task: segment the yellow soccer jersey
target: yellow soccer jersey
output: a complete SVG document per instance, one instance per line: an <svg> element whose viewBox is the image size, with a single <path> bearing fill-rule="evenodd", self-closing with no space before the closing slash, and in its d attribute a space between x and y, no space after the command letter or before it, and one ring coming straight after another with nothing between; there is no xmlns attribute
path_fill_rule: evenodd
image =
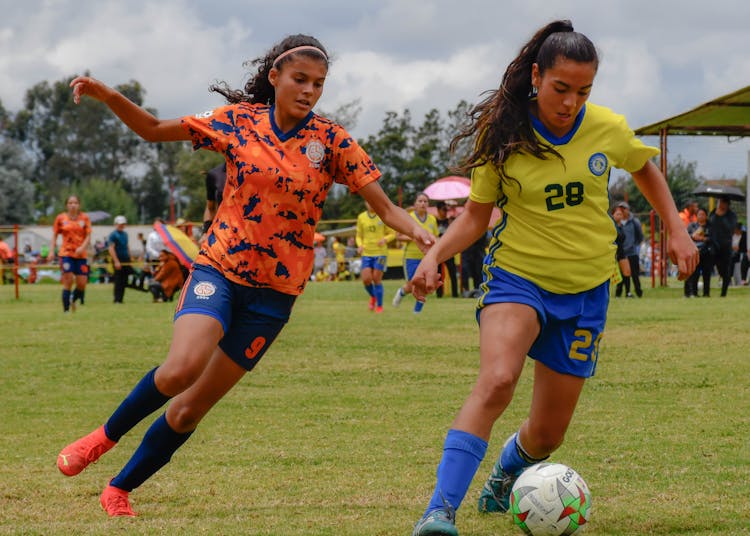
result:
<svg viewBox="0 0 750 536"><path fill-rule="evenodd" d="M545 143L551 144L564 160L551 156L544 160L521 153L511 154L506 163L506 173L519 182L507 181L501 187L499 175L494 165L489 164L473 169L470 199L482 203L495 202L504 214L494 227L490 244L493 265L525 278L551 292L563 294L578 293L595 287L610 278L613 270L616 231L608 210L609 206L608 185L611 168L616 167L631 172L639 171L659 151L642 143L628 126L624 117L598 105L587 103L581 111L571 132L561 138L554 136L534 117L533 124L536 135Z"/></svg>
<svg viewBox="0 0 750 536"><path fill-rule="evenodd" d="M422 221L416 213L411 211L410 215L422 228L436 237L439 236L438 226L436 218L432 215L428 213ZM421 259L425 256L413 240L408 242L407 242L404 253L404 259Z"/></svg>
<svg viewBox="0 0 750 536"><path fill-rule="evenodd" d="M367 210L358 215L356 227L356 242L357 246L362 248L362 256L381 256L387 254L387 242L391 241L395 237L395 233L385 225L377 214L370 214Z"/></svg>

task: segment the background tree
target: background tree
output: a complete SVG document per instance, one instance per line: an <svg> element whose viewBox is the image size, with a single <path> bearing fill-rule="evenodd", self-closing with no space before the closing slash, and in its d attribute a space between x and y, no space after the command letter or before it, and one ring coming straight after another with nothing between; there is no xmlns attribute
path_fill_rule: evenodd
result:
<svg viewBox="0 0 750 536"><path fill-rule="evenodd" d="M37 185L38 205L43 209L53 204L53 200L59 197L63 189L75 183L81 183L95 177L119 182L126 191L131 191L133 175L149 156L145 142L133 133L101 103L91 99L83 99L79 105L74 104L69 84L73 76L53 83L40 82L26 92L24 106L6 126L6 135L20 142L32 157L33 165L32 180ZM133 81L115 87L137 105L142 105L145 92L138 82Z"/></svg>
<svg viewBox="0 0 750 536"><path fill-rule="evenodd" d="M697 162L687 162L679 156L676 160L668 163L667 174L667 182L678 209L683 208L687 200L696 197L691 193L706 179L696 176ZM639 214L648 213L652 208L635 184L631 175L627 174L618 178L610 188L610 195L615 200L627 199L632 211Z"/></svg>
<svg viewBox="0 0 750 536"><path fill-rule="evenodd" d="M32 172L32 164L26 156L20 144L14 141L0 137L0 224L23 224L32 222L34 218L34 185L28 178Z"/></svg>
<svg viewBox="0 0 750 536"><path fill-rule="evenodd" d="M411 123L411 114L407 108L400 117L397 112L391 111L386 112L383 125L376 135L369 135L366 140L360 140L360 144L374 161L383 175L380 182L386 194L397 204L402 204L403 199L413 193L414 187L405 183L404 174L407 162L410 158L410 142L414 129Z"/></svg>
<svg viewBox="0 0 750 536"><path fill-rule="evenodd" d="M65 203L70 194L75 194L80 199L82 212L104 211L110 214L110 218L99 223L112 224L115 216L120 214L125 216L129 223L133 224L139 221L138 214L138 207L127 190L118 182L100 178L92 178L85 181L77 182L63 188L59 196L53 200L51 215L41 220L40 223L51 223L55 215L66 210Z"/></svg>

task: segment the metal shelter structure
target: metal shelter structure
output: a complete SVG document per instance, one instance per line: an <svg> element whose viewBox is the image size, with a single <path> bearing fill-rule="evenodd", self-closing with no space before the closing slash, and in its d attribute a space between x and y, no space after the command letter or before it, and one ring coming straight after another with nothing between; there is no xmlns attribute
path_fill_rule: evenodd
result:
<svg viewBox="0 0 750 536"><path fill-rule="evenodd" d="M722 96L683 113L634 130L637 135L659 135L661 148L660 166L662 173L667 177L667 141L669 135L692 136L725 136L730 139L750 136L750 85L732 93ZM662 255L660 261L660 283L666 286L666 258ZM666 233L660 221L659 232L661 251L665 251L666 241ZM750 152L748 156L747 192L750 193ZM750 194L746 199L746 213L750 216Z"/></svg>

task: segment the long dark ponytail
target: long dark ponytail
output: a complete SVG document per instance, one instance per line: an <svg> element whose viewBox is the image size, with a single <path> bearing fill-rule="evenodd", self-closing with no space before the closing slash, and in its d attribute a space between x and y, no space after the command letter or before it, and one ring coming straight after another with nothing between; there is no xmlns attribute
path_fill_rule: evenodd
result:
<svg viewBox="0 0 750 536"><path fill-rule="evenodd" d="M263 56L245 62L243 66L258 66L257 71L245 85L243 90L229 88L225 81L209 86L210 91L219 93L225 97L228 103L233 104L241 102L273 104L276 91L267 78L272 67L279 68L296 54L300 54L322 60L328 67L329 61L328 54L322 44L314 37L301 34L295 34L287 37L273 47ZM315 47L320 53L313 49L302 49L284 57L276 62L280 55L289 50L304 46Z"/></svg>
<svg viewBox="0 0 750 536"><path fill-rule="evenodd" d="M489 162L496 166L503 181L514 178L505 175L504 165L508 157L515 152L523 152L543 159L551 155L560 156L553 148L540 142L534 134L529 118L529 102L532 95L531 77L533 64L538 63L540 74L554 65L559 56L580 62L594 62L598 67L598 57L594 45L585 35L575 32L569 20L559 20L551 23L540 29L523 47L516 58L509 64L505 72L499 89L487 92L487 97L469 112L470 121L451 142L451 150L455 149L466 138L474 140L473 151L461 164L459 171L467 175L475 168Z"/></svg>

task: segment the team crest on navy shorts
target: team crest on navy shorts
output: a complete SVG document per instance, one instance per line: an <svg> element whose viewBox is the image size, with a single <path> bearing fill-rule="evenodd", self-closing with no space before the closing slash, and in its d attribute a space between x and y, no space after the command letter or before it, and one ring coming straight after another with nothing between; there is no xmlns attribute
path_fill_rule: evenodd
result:
<svg viewBox="0 0 750 536"><path fill-rule="evenodd" d="M199 283L194 287L193 291L196 296L200 299L207 299L215 293L216 289L215 285L209 282L204 281Z"/></svg>
<svg viewBox="0 0 750 536"><path fill-rule="evenodd" d="M589 158L588 165L589 169L593 174L597 176L601 176L607 169L608 165L607 157L602 153L595 153Z"/></svg>

